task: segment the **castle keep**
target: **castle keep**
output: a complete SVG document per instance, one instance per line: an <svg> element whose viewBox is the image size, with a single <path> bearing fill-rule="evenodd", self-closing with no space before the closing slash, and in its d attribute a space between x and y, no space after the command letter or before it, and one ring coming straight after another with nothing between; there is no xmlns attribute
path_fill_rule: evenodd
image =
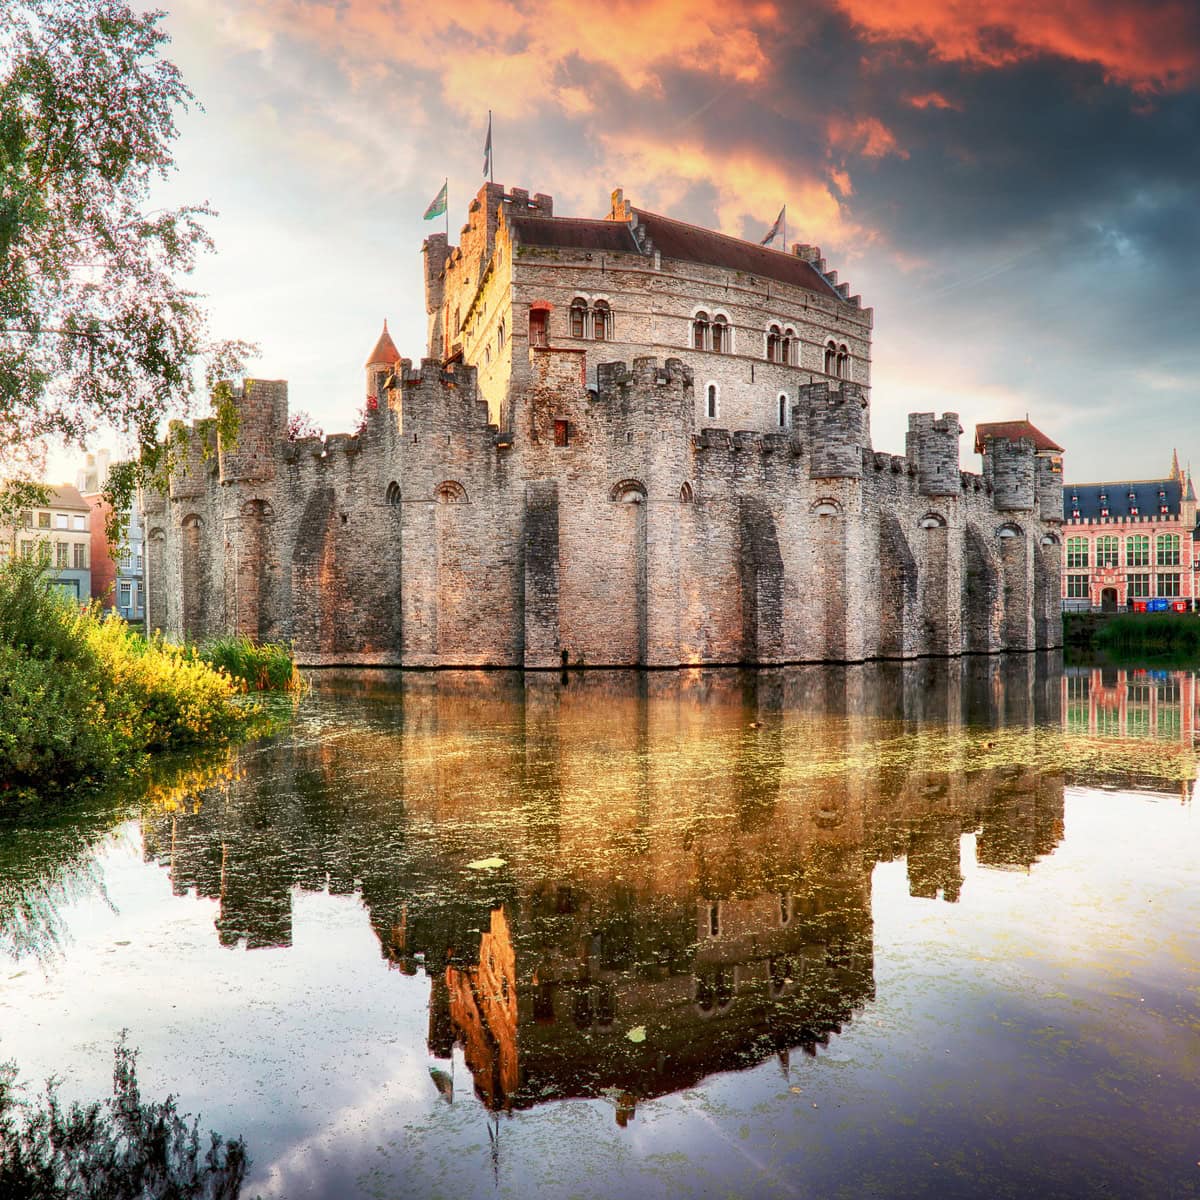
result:
<svg viewBox="0 0 1200 1200"><path fill-rule="evenodd" d="M869 420L871 312L810 245L778 252L633 208L618 190L604 220L554 217L551 197L487 183L473 201L457 247L438 234L424 243L428 351L418 366L400 356L385 329L366 366L367 416L359 433L289 441L286 382L248 380L240 394L237 443L220 445L209 423L195 424L166 493L145 496L149 624L178 637L227 633L293 641L301 664L485 665L533 667L842 661L1041 648L1060 644L1061 468L1056 447L1025 422L980 427L981 475L960 471L958 415L912 414L903 456L871 450Z"/></svg>

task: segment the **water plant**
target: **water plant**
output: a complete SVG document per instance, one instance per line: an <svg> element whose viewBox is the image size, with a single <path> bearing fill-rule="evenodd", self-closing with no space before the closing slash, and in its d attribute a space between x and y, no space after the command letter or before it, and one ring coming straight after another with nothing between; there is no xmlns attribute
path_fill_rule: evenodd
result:
<svg viewBox="0 0 1200 1200"><path fill-rule="evenodd" d="M0 1195L16 1200L120 1200L138 1198L192 1197L196 1200L237 1200L250 1161L241 1138L228 1141L210 1131L206 1147L199 1133L199 1119L180 1115L173 1095L160 1102L142 1099L136 1075L137 1052L126 1045L124 1033L115 1049L112 1096L102 1103L62 1105L54 1081L49 1082L39 1104L21 1098L12 1065L0 1065Z"/></svg>
<svg viewBox="0 0 1200 1200"><path fill-rule="evenodd" d="M256 643L245 637L225 636L207 641L198 648L199 658L215 667L221 669L243 684L244 690L257 691L302 691L305 683L296 666L290 647L281 643Z"/></svg>

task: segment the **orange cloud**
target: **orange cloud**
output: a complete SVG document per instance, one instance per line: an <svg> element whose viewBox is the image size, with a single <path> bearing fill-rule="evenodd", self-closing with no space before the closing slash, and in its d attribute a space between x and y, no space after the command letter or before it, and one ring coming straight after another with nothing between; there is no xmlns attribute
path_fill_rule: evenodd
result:
<svg viewBox="0 0 1200 1200"><path fill-rule="evenodd" d="M841 117L832 117L828 123L828 136L831 147L859 154L865 157L879 158L891 155L908 159L908 151L899 146L894 135L877 117L867 117L854 120Z"/></svg>
<svg viewBox="0 0 1200 1200"><path fill-rule="evenodd" d="M961 105L951 101L938 92L934 91L922 95L909 97L908 103L913 107L919 109L933 108L945 110L949 109L961 112Z"/></svg>
<svg viewBox="0 0 1200 1200"><path fill-rule="evenodd" d="M522 116L559 101L573 113L586 111L590 103L581 81L563 82L576 62L614 72L632 90L657 92L663 70L696 69L731 82L750 83L763 79L770 67L762 42L780 18L770 2L717 10L677 0L648 4L630 0L608 0L600 5L568 0L534 0L519 7L505 0L472 0L466 10L454 5L431 5L422 0L351 0L347 3L300 0L243 0L244 40L258 46L273 33L303 37L321 46L344 66L357 67L373 58L394 63L397 55L440 76L446 101L460 113L477 113L491 108L501 115Z"/></svg>
<svg viewBox="0 0 1200 1200"><path fill-rule="evenodd" d="M962 0L950 4L937 0L835 0L869 36L881 39L913 39L928 43L939 58L998 68L1042 53L1099 65L1108 79L1142 90L1176 90L1194 84L1200 75L1200 47L1196 41L1194 0L1173 0L1153 7L1131 0Z"/></svg>

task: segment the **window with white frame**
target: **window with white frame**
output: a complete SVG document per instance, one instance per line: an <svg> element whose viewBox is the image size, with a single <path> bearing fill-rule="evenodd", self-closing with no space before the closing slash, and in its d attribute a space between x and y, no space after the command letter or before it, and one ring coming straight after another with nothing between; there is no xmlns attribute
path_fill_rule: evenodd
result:
<svg viewBox="0 0 1200 1200"><path fill-rule="evenodd" d="M1159 534L1156 540L1156 565L1163 566L1180 565L1180 536L1176 534ZM1160 590L1159 595L1167 594Z"/></svg>
<svg viewBox="0 0 1200 1200"><path fill-rule="evenodd" d="M1180 588L1180 575L1176 572L1158 572L1157 577L1157 596L1166 598L1179 597L1181 593Z"/></svg>
<svg viewBox="0 0 1200 1200"><path fill-rule="evenodd" d="M1150 596L1150 576L1146 573L1129 573L1126 577L1128 599L1142 599Z"/></svg>
<svg viewBox="0 0 1200 1200"><path fill-rule="evenodd" d="M119 583L119 596L118 603L120 608L127 609L130 607L132 597L131 592L131 584L127 581L123 581Z"/></svg>
<svg viewBox="0 0 1200 1200"><path fill-rule="evenodd" d="M1067 597L1075 599L1083 599L1089 597L1089 577L1085 574L1067 574Z"/></svg>
<svg viewBox="0 0 1200 1200"><path fill-rule="evenodd" d="M1115 567L1119 565L1119 539L1115 536L1101 536L1096 539L1096 566L1101 568L1108 567Z"/></svg>
<svg viewBox="0 0 1200 1200"><path fill-rule="evenodd" d="M1089 546L1087 537L1068 537L1066 545L1066 568L1083 568L1089 566Z"/></svg>

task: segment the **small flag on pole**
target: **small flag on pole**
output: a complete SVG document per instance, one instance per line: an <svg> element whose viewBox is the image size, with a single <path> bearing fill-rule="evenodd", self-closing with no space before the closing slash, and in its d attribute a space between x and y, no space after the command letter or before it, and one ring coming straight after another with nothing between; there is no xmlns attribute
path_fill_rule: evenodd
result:
<svg viewBox="0 0 1200 1200"><path fill-rule="evenodd" d="M493 166L492 155L492 114L490 109L484 151L483 175L491 180Z"/></svg>
<svg viewBox="0 0 1200 1200"><path fill-rule="evenodd" d="M424 212L423 219L430 220L447 212L447 199L448 179Z"/></svg>
<svg viewBox="0 0 1200 1200"><path fill-rule="evenodd" d="M786 211L786 205L784 205L779 214L776 220L766 235L760 240L760 245L766 246L773 242L775 238L779 235L784 224Z"/></svg>

